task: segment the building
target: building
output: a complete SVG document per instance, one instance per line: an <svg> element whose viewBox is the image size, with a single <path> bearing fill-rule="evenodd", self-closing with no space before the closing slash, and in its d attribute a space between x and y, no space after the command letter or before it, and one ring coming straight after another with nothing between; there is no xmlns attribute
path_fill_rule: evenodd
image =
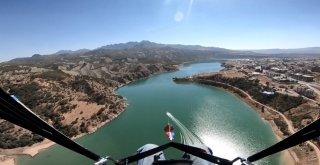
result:
<svg viewBox="0 0 320 165"><path fill-rule="evenodd" d="M299 94L305 96L309 98L315 98L315 96L314 91L306 86L301 85L299 86L294 90Z"/></svg>
<svg viewBox="0 0 320 165"><path fill-rule="evenodd" d="M314 80L314 76L306 75L302 75L302 81L309 82L315 81Z"/></svg>
<svg viewBox="0 0 320 165"><path fill-rule="evenodd" d="M273 71L268 71L264 70L264 72L266 75L266 76L270 78L275 77L279 77L280 75L280 73L272 72Z"/></svg>
<svg viewBox="0 0 320 165"><path fill-rule="evenodd" d="M253 76L258 76L262 74L258 72L257 72L253 72L248 75Z"/></svg>
<svg viewBox="0 0 320 165"><path fill-rule="evenodd" d="M272 96L276 93L275 92L263 91L262 94L268 96Z"/></svg>
<svg viewBox="0 0 320 165"><path fill-rule="evenodd" d="M285 73L289 70L288 69L275 67L272 67L271 70L278 73Z"/></svg>
<svg viewBox="0 0 320 165"><path fill-rule="evenodd" d="M261 66L256 66L255 68L255 72L260 72L261 73L263 71Z"/></svg>
<svg viewBox="0 0 320 165"><path fill-rule="evenodd" d="M291 77L293 77L295 79L307 82L311 82L314 81L314 76L307 75L303 75L299 73L295 73L297 74L292 74Z"/></svg>
<svg viewBox="0 0 320 165"><path fill-rule="evenodd" d="M277 82L282 83L288 84L297 83L297 80L290 78L287 77L283 75L279 75L281 76L272 77L272 80Z"/></svg>

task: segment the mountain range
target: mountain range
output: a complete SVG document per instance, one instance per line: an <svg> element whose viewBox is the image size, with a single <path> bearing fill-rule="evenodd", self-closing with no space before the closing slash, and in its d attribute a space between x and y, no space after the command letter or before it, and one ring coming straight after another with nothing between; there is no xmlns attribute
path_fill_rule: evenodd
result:
<svg viewBox="0 0 320 165"><path fill-rule="evenodd" d="M320 54L320 47L308 47L306 48L287 49L263 49L253 50L249 50L247 51L257 52L255 53L270 54Z"/></svg>
<svg viewBox="0 0 320 165"><path fill-rule="evenodd" d="M42 55L36 54L29 58L17 58L8 62L11 63L18 63L41 62L51 60L57 60L65 58L73 58L81 56L92 56L121 54L122 57L126 56L135 58L141 56L141 54L148 55L149 59L152 56L157 56L161 60L160 56L166 56L167 60L172 60L171 57L182 58L188 57L193 59L200 58L197 60L202 60L209 57L212 58L244 58L267 57L320 57L320 47L299 48L295 49L270 49L248 50L234 50L216 47L206 47L198 45L165 44L161 44L144 40L139 42L131 42L115 44L106 45L92 50L88 49L70 50L61 50L53 54L47 55Z"/></svg>
<svg viewBox="0 0 320 165"><path fill-rule="evenodd" d="M160 44L148 41L143 41L139 42L130 42L126 43L114 44L103 46L92 50L86 49L74 50L76 51L68 50L62 50L50 55L44 55L36 54L31 57L21 58L17 58L12 60L6 63L16 63L20 64L37 63L49 63L62 61L69 60L73 60L77 61L86 58L95 59L99 59L103 56L108 57L114 60L124 58L138 58L155 62L162 62L179 63L187 61L191 61L204 60L216 58L238 58L261 57L266 57L261 54L256 53L247 51L243 51L231 50L222 48L214 47L205 47L198 45L190 45L168 44Z"/></svg>
<svg viewBox="0 0 320 165"><path fill-rule="evenodd" d="M167 47L179 49L193 50L212 51L221 52L232 51L244 54L256 54L254 53L263 54L320 54L320 47L308 47L304 48L282 49L277 48L273 49L257 49L239 50L235 50L217 47L207 47L199 45L193 45L171 44L163 44L152 42L145 40L144 40L140 42L132 42L113 44L108 45L97 48L98 49L113 49L117 50L126 49L149 48L158 48ZM84 53L90 51L89 49L80 49L75 51L69 50L61 50L55 53L56 54L67 54Z"/></svg>

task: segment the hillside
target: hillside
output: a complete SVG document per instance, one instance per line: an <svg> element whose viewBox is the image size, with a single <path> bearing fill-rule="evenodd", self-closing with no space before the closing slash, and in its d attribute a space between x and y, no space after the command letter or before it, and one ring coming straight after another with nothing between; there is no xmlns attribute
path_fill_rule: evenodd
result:
<svg viewBox="0 0 320 165"><path fill-rule="evenodd" d="M122 97L115 94L116 88L133 81L144 78L154 74L176 70L179 64L186 62L204 61L216 58L262 57L256 53L235 51L219 48L208 48L199 46L177 45L171 45L159 44L147 41L141 42L131 42L123 44L110 45L91 50L83 49L76 51L63 50L51 55L41 55L37 54L27 58L17 58L5 63L0 63L0 81L1 87L15 94L25 104L42 118L61 131L70 137L91 132L117 116L127 107ZM22 146L27 146L44 140L39 136L13 125L6 121L0 120L0 138L6 141L0 141L0 148L14 148Z"/></svg>
<svg viewBox="0 0 320 165"><path fill-rule="evenodd" d="M103 58L97 61L91 62L90 58L85 58L80 61L71 62L71 61L58 62L42 64L5 64L0 67L0 79L1 87L15 94L25 104L41 117L68 136L71 137L81 134L92 132L98 127L120 114L126 107L121 96L117 96L114 89L132 81L147 77L156 73L171 71L177 69L176 66L159 63L148 64L142 63L137 59L131 59L113 60L110 58ZM13 148L30 145L43 140L43 138L29 132L0 119L1 139L7 139L0 142L0 148Z"/></svg>

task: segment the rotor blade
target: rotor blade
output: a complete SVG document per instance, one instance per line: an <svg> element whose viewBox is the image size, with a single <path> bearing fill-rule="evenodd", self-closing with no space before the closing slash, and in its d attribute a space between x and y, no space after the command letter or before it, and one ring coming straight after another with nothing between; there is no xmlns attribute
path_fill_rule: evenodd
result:
<svg viewBox="0 0 320 165"><path fill-rule="evenodd" d="M265 157L284 150L311 139L316 138L320 136L320 119L318 119L304 128L285 139L266 149L260 152L248 157L247 159L249 162L253 162L257 160L261 159Z"/></svg>

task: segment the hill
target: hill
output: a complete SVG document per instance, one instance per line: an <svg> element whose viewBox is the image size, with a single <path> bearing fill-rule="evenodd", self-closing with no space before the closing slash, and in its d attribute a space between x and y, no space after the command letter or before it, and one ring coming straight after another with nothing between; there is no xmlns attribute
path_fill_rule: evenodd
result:
<svg viewBox="0 0 320 165"><path fill-rule="evenodd" d="M73 51L71 50L61 50L53 54L53 55L68 54L78 54L85 53L91 50L87 49L80 49L78 50Z"/></svg>

